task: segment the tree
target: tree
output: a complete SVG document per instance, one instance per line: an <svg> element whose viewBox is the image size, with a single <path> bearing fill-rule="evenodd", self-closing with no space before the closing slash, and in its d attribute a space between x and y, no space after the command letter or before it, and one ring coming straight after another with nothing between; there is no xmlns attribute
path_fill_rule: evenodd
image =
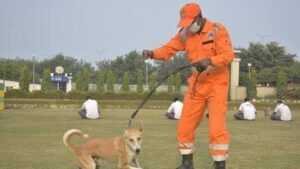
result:
<svg viewBox="0 0 300 169"><path fill-rule="evenodd" d="M44 69L42 77L42 84L41 82L42 91L47 91L51 90L52 86L51 78L50 73L51 73L50 69Z"/></svg>
<svg viewBox="0 0 300 169"><path fill-rule="evenodd" d="M155 87L156 83L156 75L153 73L152 73L149 78L149 91L153 89Z"/></svg>
<svg viewBox="0 0 300 169"><path fill-rule="evenodd" d="M175 91L176 93L180 93L181 91L181 84L182 86L181 78L181 74L179 73L178 72L175 76L174 83L175 87Z"/></svg>
<svg viewBox="0 0 300 169"><path fill-rule="evenodd" d="M239 74L239 85L244 86L248 86L249 78L249 77L248 73L247 73L240 71Z"/></svg>
<svg viewBox="0 0 300 169"><path fill-rule="evenodd" d="M118 56L115 60L111 60L111 61L106 60L99 62L97 62L98 70L103 70L101 71L107 72L111 69L114 73L115 77L115 82L120 83L122 83L122 80L124 72L128 72L130 76L130 84L136 84L137 82L137 74L139 71L143 71L145 68L146 64L141 56L138 52L134 50L135 51L131 51L123 56ZM149 63L148 66L149 73L153 72L153 66Z"/></svg>
<svg viewBox="0 0 300 169"><path fill-rule="evenodd" d="M103 93L105 89L104 88L104 75L103 71L99 71L98 76L97 87L97 91L101 93Z"/></svg>
<svg viewBox="0 0 300 169"><path fill-rule="evenodd" d="M112 70L109 70L107 80L107 89L108 91L112 91L113 93L114 89L114 75Z"/></svg>
<svg viewBox="0 0 300 169"><path fill-rule="evenodd" d="M85 67L86 68L92 72L93 69L90 63L87 63L82 60L77 61L79 60L73 58L69 56L66 56L62 53L60 53L49 59L46 59L37 63L36 64L36 71L38 74L42 74L43 69L45 69L46 68L52 70L50 71L54 71L56 66L61 66L63 67L65 72L75 74L73 75L77 74L78 71L82 71ZM31 62L28 64L32 64L32 60Z"/></svg>
<svg viewBox="0 0 300 169"><path fill-rule="evenodd" d="M128 72L125 72L123 76L123 78L122 91L127 92L129 92L129 76Z"/></svg>
<svg viewBox="0 0 300 169"><path fill-rule="evenodd" d="M137 92L139 93L143 93L143 72L141 71L139 71L137 75L138 76L137 79Z"/></svg>
<svg viewBox="0 0 300 169"><path fill-rule="evenodd" d="M80 91L84 90L83 89L83 82L82 75L82 71L78 71L76 75L76 89Z"/></svg>
<svg viewBox="0 0 300 169"><path fill-rule="evenodd" d="M82 91L88 91L89 88L90 74L89 70L86 68L84 68L83 71L82 76L82 80L81 78L82 82Z"/></svg>
<svg viewBox="0 0 300 169"><path fill-rule="evenodd" d="M267 85L267 84L272 85L274 86L276 83L277 76L278 72L277 67L272 67L274 68L266 68L261 70L258 74L258 80L260 84Z"/></svg>
<svg viewBox="0 0 300 169"><path fill-rule="evenodd" d="M186 53L184 52L180 52L177 54L171 59L167 61L155 61L156 66L157 64L158 74L161 75L165 75L167 74L171 71L184 65L186 65L189 63L187 59ZM186 69L182 71L181 72L181 82L184 83L185 83L188 78L191 74L191 73L190 69Z"/></svg>
<svg viewBox="0 0 300 169"><path fill-rule="evenodd" d="M29 64L26 64L30 62L29 61L17 59L13 60L4 59L0 59L0 78L2 78L8 80L18 81L20 79L21 75L20 67L21 68L25 66L28 67Z"/></svg>
<svg viewBox="0 0 300 169"><path fill-rule="evenodd" d="M174 79L174 75L171 75L167 80L168 89L168 93L173 93L174 89L173 91Z"/></svg>
<svg viewBox="0 0 300 169"><path fill-rule="evenodd" d="M241 53L240 56L241 60L240 65L240 71L246 73L248 72L248 63L252 63L252 68L256 69L258 76L258 83L276 85L277 75L279 71L280 67L285 68L287 72L293 72L291 69L295 62L296 55L288 53L284 47L280 45L276 42L270 42L265 45L258 43L254 43L252 41L247 49L241 49ZM288 80L296 79L297 75L298 74L288 73ZM240 84L244 83L243 78L240 78Z"/></svg>
<svg viewBox="0 0 300 169"><path fill-rule="evenodd" d="M257 79L256 70L252 69L254 70L251 70L250 77L247 89L247 96L250 98L256 98L257 94L256 85L257 87Z"/></svg>
<svg viewBox="0 0 300 169"><path fill-rule="evenodd" d="M29 71L28 67L27 66L23 66L25 67L22 67L21 72L20 81L19 79L20 85L20 89L23 91L27 91L25 92L29 91L30 78Z"/></svg>
<svg viewBox="0 0 300 169"><path fill-rule="evenodd" d="M300 84L300 61L296 61L290 68L291 68L290 71L291 69L292 79L291 77L290 82L292 82Z"/></svg>
<svg viewBox="0 0 300 169"><path fill-rule="evenodd" d="M281 69L278 74L276 85L277 93L277 97L280 98L284 97L284 95L287 85L287 79L285 71L282 69Z"/></svg>

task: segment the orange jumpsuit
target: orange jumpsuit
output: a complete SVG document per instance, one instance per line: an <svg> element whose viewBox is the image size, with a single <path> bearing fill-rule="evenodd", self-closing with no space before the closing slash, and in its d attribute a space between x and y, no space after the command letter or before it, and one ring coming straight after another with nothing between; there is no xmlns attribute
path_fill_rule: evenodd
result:
<svg viewBox="0 0 300 169"><path fill-rule="evenodd" d="M210 22L207 18L204 28L200 34L193 34L187 30L185 40L182 39L181 31L165 45L159 48L153 50L154 55L152 59L166 60L175 55L179 51L186 51L189 62L193 63L204 58L210 57L212 61L212 66L215 66L216 70L201 73L196 83L195 82L198 73L194 71L187 81L189 85L186 92L182 114L178 124L177 135L178 141L178 145L177 147L183 155L192 154L196 148L194 146L195 130L202 120L205 108L208 104L209 116L209 143L210 153L215 161L223 161L228 157L229 137L226 127L227 98L229 86L229 66L234 57L233 49L229 35L225 27L217 23Z"/></svg>

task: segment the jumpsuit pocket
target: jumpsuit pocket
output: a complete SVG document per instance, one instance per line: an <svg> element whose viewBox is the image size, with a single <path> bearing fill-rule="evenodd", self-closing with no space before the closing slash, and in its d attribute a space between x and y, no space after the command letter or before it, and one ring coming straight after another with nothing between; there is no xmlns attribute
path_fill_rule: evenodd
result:
<svg viewBox="0 0 300 169"><path fill-rule="evenodd" d="M204 50L206 55L211 57L212 56L216 55L215 54L215 48L214 41L212 40L208 40L210 41L206 41L202 42L202 46Z"/></svg>
<svg viewBox="0 0 300 169"><path fill-rule="evenodd" d="M195 50L195 46L193 45L187 45L186 50L186 51L188 54L188 56L192 56L190 55L193 54Z"/></svg>

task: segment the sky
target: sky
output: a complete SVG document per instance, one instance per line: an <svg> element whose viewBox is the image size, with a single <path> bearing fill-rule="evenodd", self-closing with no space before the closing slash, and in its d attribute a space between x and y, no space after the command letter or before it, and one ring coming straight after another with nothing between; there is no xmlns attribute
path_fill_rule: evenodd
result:
<svg viewBox="0 0 300 169"><path fill-rule="evenodd" d="M289 53L296 54L300 58L299 32L300 28L299 0L203 0L195 1L177 0L75 0L0 0L0 58L8 58L12 59L17 58L31 59L34 52L38 60L49 59L59 53L93 64L97 61L108 59L113 59L117 57L128 53L133 50L141 51L144 49L151 49L159 47L169 41L178 31L177 25L179 20L179 11L182 6L189 2L197 2L201 7L203 16L214 22L222 23L229 32L234 47L242 47L247 48L250 42L257 42L266 43L271 41L275 41L286 48Z"/></svg>

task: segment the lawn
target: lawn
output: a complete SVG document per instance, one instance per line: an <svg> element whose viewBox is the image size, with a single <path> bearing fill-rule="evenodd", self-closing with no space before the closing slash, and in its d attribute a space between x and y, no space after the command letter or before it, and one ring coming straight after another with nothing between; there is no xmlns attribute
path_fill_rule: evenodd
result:
<svg viewBox="0 0 300 169"><path fill-rule="evenodd" d="M34 109L16 109L0 111L0 169L78 169L74 162L74 154L65 147L62 141L62 136L68 129L75 128L82 130L92 137L101 136L114 136L121 135L127 119L134 109L102 109L103 115L102 120L80 120L77 114L77 110L72 108L62 109L55 109L38 108ZM256 121L248 122L234 121L232 117L233 110L229 110L227 119L227 123L231 138L230 153L230 157L227 162L228 169L300 169L300 110L293 110L293 122L277 122L271 121L264 117L261 110ZM166 120L163 115L164 110L142 109L133 122L133 126L138 126L139 122L143 122L145 128L144 132L142 153L139 158L140 163L144 169L175 169L180 162L181 158L176 148L176 131L177 121ZM196 142L197 151L194 157L195 169L210 169L213 162L208 152L208 130L206 118L198 128ZM102 169L117 169L117 164L105 162ZM73 141L78 144L84 140L74 137Z"/></svg>

